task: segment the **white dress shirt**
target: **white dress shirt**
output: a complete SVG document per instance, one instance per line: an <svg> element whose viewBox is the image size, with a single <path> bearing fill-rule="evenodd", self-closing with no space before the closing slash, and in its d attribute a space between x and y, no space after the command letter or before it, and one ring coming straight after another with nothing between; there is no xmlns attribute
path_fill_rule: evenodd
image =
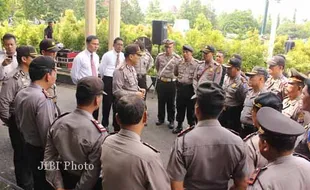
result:
<svg viewBox="0 0 310 190"><path fill-rule="evenodd" d="M92 76L91 59L91 54L93 54L93 59L96 69L96 71L98 71L99 63L99 56L94 52L92 53L90 52L86 49L78 54L74 59L73 61L73 65L71 71L71 77L74 84L78 84L77 83L81 78L89 76Z"/></svg>
<svg viewBox="0 0 310 190"><path fill-rule="evenodd" d="M99 70L101 77L106 76L113 77L114 69L115 71L116 66L117 54L118 54L114 49L105 53L102 57L101 63L99 69ZM124 54L125 53L121 52L119 54L119 62L120 64L124 62L125 60Z"/></svg>
<svg viewBox="0 0 310 190"><path fill-rule="evenodd" d="M15 73L17 66L18 68L17 56L16 58L17 53L15 51L15 53L12 57L13 59L11 63L5 66L2 65L3 62L7 56L7 55L2 53L1 55L0 53L0 81L2 81L6 80L11 77Z"/></svg>

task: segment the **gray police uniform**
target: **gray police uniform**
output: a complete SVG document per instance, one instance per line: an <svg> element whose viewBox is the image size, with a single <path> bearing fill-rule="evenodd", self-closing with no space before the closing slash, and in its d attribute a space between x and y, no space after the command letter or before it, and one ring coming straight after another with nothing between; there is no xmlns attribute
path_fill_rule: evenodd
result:
<svg viewBox="0 0 310 190"><path fill-rule="evenodd" d="M172 181L184 181L184 187L186 190L209 189L227 189L230 178L241 179L247 175L245 146L242 139L221 126L217 120L205 120L203 121L199 121L196 127L191 130L186 130L180 133L174 143L167 168L168 173Z"/></svg>
<svg viewBox="0 0 310 190"><path fill-rule="evenodd" d="M199 61L193 58L190 62L185 62L185 60L183 60L178 64L176 65L175 70L174 72L177 77L177 99L176 97L177 111L176 120L180 123L184 122L185 113L186 111L188 124L191 126L194 125L195 121L194 112L194 102L195 101L190 98L194 95L193 82L194 73L198 65Z"/></svg>
<svg viewBox="0 0 310 190"><path fill-rule="evenodd" d="M306 132L303 134L301 139L299 143L295 149L294 151L299 154L303 155L304 156L308 159L310 160L310 123L306 124L308 125L305 125Z"/></svg>
<svg viewBox="0 0 310 190"><path fill-rule="evenodd" d="M128 189L143 190L166 190L170 189L170 181L161 161L159 151L147 144L141 142L141 139L139 135L129 130L121 129L119 133L107 137L102 145L101 161L102 173L102 185L104 190L115 190L113 189L122 190Z"/></svg>
<svg viewBox="0 0 310 190"><path fill-rule="evenodd" d="M3 122L8 126L9 134L11 142L14 152L14 160L15 174L17 185L25 189L32 189L32 184L31 173L29 167L27 167L27 160L23 151L24 141L18 128L16 124L15 117L14 102L16 94L22 89L26 87L30 84L30 79L29 74L24 72L21 70L17 70L13 76L7 80L8 81L3 82L0 94L0 117Z"/></svg>
<svg viewBox="0 0 310 190"><path fill-rule="evenodd" d="M150 53L146 50L144 51L144 55L141 56L140 59L139 63L134 66L137 74L138 81L138 85L140 88L147 89L146 75L148 71L153 65L154 60Z"/></svg>
<svg viewBox="0 0 310 190"><path fill-rule="evenodd" d="M285 94L284 89L287 83L288 83L288 79L283 75L279 77L280 78L275 79L271 77L267 79L266 83L265 81L265 86L267 90L267 91L274 92L279 95L279 97L283 100L285 96Z"/></svg>
<svg viewBox="0 0 310 190"><path fill-rule="evenodd" d="M212 62L208 64L204 62L204 61L199 64L198 65L194 74L193 85L195 91L200 83L202 83L206 81L212 81L218 84L220 84L221 79L222 75L222 65L213 60Z"/></svg>
<svg viewBox="0 0 310 190"><path fill-rule="evenodd" d="M46 165L50 170L46 170L46 179L56 188L83 190L92 189L99 178L100 172L100 164L101 146L105 137L107 134L106 129L93 118L92 114L77 107L73 112L63 116L56 120L50 129L48 134L47 143L45 150L44 161ZM59 163L53 170L52 166L53 163ZM78 165L83 165L83 168L76 169Z"/></svg>
<svg viewBox="0 0 310 190"><path fill-rule="evenodd" d="M176 83L175 85L176 78L174 74L174 70L175 66L176 65L181 61L181 57L178 55L174 53L170 56L167 56L166 53L160 53L156 58L155 62L155 66L158 74L158 78L156 88L158 95L158 121L163 122L164 122L165 118L165 108L167 103L167 107L168 121L170 122L174 122L175 118L175 103L176 87Z"/></svg>
<svg viewBox="0 0 310 190"><path fill-rule="evenodd" d="M296 121L302 125L304 125L310 122L310 113L302 110L302 100L301 96L300 96L293 100L291 100L288 98L284 99L283 102L283 108L282 113L287 116Z"/></svg>

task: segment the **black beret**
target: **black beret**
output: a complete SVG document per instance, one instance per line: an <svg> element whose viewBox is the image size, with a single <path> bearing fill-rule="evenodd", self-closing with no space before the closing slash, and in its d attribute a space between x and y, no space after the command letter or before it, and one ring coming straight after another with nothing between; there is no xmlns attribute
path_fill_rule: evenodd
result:
<svg viewBox="0 0 310 190"><path fill-rule="evenodd" d="M196 92L196 94L191 98L194 99L196 98L201 99L210 100L210 104L215 105L223 105L225 101L225 91L216 83L210 81L206 81L198 85Z"/></svg>
<svg viewBox="0 0 310 190"><path fill-rule="evenodd" d="M140 49L139 45L137 44L129 44L129 45L125 47L125 57L131 54L136 54L140 56L144 55L143 54L141 50Z"/></svg>
<svg viewBox="0 0 310 190"><path fill-rule="evenodd" d="M194 52L194 49L189 45L183 45L183 48L181 49L186 50L192 52Z"/></svg>
<svg viewBox="0 0 310 190"><path fill-rule="evenodd" d="M89 77L84 77L78 81L77 85L76 94L76 98L86 98L91 96L103 94L105 95L107 94L103 91L104 87L103 81L100 78L92 76L87 76Z"/></svg>
<svg viewBox="0 0 310 190"><path fill-rule="evenodd" d="M242 61L240 59L236 58L231 58L228 62L228 64L223 64L224 67L229 68L233 67L237 68L241 68Z"/></svg>
<svg viewBox="0 0 310 190"><path fill-rule="evenodd" d="M57 68L56 67L56 63L55 61L52 57L48 56L39 56L32 60L32 62L30 64L29 69L34 70L53 69Z"/></svg>
<svg viewBox="0 0 310 190"><path fill-rule="evenodd" d="M58 52L60 50L57 45L53 39L45 39L41 41L39 45L40 51L41 52L42 50L50 52Z"/></svg>
<svg viewBox="0 0 310 190"><path fill-rule="evenodd" d="M272 92L265 92L267 93L262 93L257 96L254 100L253 105L258 108L266 107L270 107L281 112L283 107L282 101L278 95Z"/></svg>
<svg viewBox="0 0 310 190"><path fill-rule="evenodd" d="M20 58L24 56L27 57L29 56L34 58L38 56L36 51L34 47L30 46L19 46L16 50L17 54L17 58L18 57Z"/></svg>
<svg viewBox="0 0 310 190"><path fill-rule="evenodd" d="M257 113L257 120L261 127L258 131L259 133L260 134L273 136L271 135L288 136L298 136L304 133L305 131L304 127L297 122L286 116L280 112L269 107L262 107Z"/></svg>
<svg viewBox="0 0 310 190"><path fill-rule="evenodd" d="M215 48L212 46L210 45L208 45L206 46L200 51L206 54L211 52L214 53L215 53Z"/></svg>

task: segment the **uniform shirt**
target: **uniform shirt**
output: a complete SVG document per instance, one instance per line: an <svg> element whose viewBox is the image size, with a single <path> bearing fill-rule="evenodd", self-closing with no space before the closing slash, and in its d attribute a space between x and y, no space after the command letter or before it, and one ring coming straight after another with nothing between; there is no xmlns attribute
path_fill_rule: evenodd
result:
<svg viewBox="0 0 310 190"><path fill-rule="evenodd" d="M246 158L247 163L248 173L249 175L253 173L256 168L261 168L267 165L268 163L267 159L266 159L262 156L260 152L258 142L259 144L259 138L258 131L247 136L244 140L246 145L246 149L247 159Z"/></svg>
<svg viewBox="0 0 310 190"><path fill-rule="evenodd" d="M242 110L240 119L241 123L251 125L253 125L252 116L252 111L254 100L260 93L262 93L266 92L266 89L264 88L257 92L256 91L255 93L253 89L251 89L247 92L246 97L244 101L244 105L243 110Z"/></svg>
<svg viewBox="0 0 310 190"><path fill-rule="evenodd" d="M17 126L22 133L26 142L34 146L40 147L44 148L46 143L47 133L52 123L57 116L56 111L55 105L52 100L48 98L48 94L38 85L32 82L27 88L23 89L17 93L15 100L14 106L15 110L15 115Z"/></svg>
<svg viewBox="0 0 310 190"><path fill-rule="evenodd" d="M94 52L92 53L90 52L86 49L78 54L74 59L73 61L73 65L71 71L71 77L74 84L77 84L78 80L79 80L84 77L91 76L92 76L91 59L91 54L93 54L93 59L96 69L98 75L99 60L99 56Z"/></svg>
<svg viewBox="0 0 310 190"><path fill-rule="evenodd" d="M248 87L246 79L244 78L239 74L233 79L227 76L226 74L224 81L223 88L225 92L226 96L225 101L225 106L230 107L240 106L243 105L248 89Z"/></svg>
<svg viewBox="0 0 310 190"><path fill-rule="evenodd" d="M301 140L297 146L294 151L297 153L298 153L306 157L310 160L310 146L308 146L308 143L310 143L310 124L307 124L305 127L306 131L302 136Z"/></svg>
<svg viewBox="0 0 310 190"><path fill-rule="evenodd" d="M149 145L142 143L139 135L129 130L121 129L119 133L108 137L106 139L102 145L101 161L102 175L102 183L103 189L110 190L123 190L127 189L142 190L170 190L170 181L161 161L159 151Z"/></svg>
<svg viewBox="0 0 310 190"><path fill-rule="evenodd" d="M212 62L208 64L204 62L199 64L194 74L193 86L195 91L200 83L202 83L206 81L212 81L218 84L220 83L222 75L222 65L218 63L213 60Z"/></svg>
<svg viewBox="0 0 310 190"><path fill-rule="evenodd" d="M14 75L16 70L18 66L17 57L16 59L17 54L16 51L15 53L12 57L12 62L9 64L5 66L2 65L3 62L7 56L6 54L0 54L0 81L2 81L6 80Z"/></svg>
<svg viewBox="0 0 310 190"><path fill-rule="evenodd" d="M274 161L270 163L264 168L259 173L254 185L248 186L248 189L261 190L285 190L283 189L292 190L306 190L310 189L310 181L308 178L310 171L310 162L304 159L305 158L296 157L292 155L289 155L278 158Z"/></svg>
<svg viewBox="0 0 310 190"><path fill-rule="evenodd" d="M152 57L150 53L146 50L144 55L142 56L141 57L139 63L134 66L137 73L138 74L146 75L148 70L153 66L154 59Z"/></svg>
<svg viewBox="0 0 310 190"><path fill-rule="evenodd" d="M116 67L117 56L117 52L114 49L107 52L102 56L101 63L99 69L99 70L101 77L106 76L113 77L113 72L115 71ZM124 62L125 60L124 54L125 53L121 52L119 54L119 62L120 64Z"/></svg>
<svg viewBox="0 0 310 190"><path fill-rule="evenodd" d="M293 100L291 100L288 98L284 99L283 102L283 108L282 113L288 117L296 121L302 125L304 125L310 122L310 116L309 112L303 111L302 108L302 100L301 96L300 96Z"/></svg>
<svg viewBox="0 0 310 190"><path fill-rule="evenodd" d="M274 92L279 95L279 96L283 101L283 99L285 96L284 89L288 81L288 79L283 75L281 76L280 77L275 79L271 77L267 79L266 83L265 81L265 86L268 92Z"/></svg>
<svg viewBox="0 0 310 190"><path fill-rule="evenodd" d="M155 65L158 75L158 77L161 77L173 79L175 78L174 73L174 69L175 65L179 63L181 59L182 58L178 55L174 53L170 56L167 56L166 53L159 53L155 60ZM169 63L169 64L167 67L166 65ZM164 69L165 67L165 71Z"/></svg>
<svg viewBox="0 0 310 190"><path fill-rule="evenodd" d="M193 83L194 73L198 65L199 61L193 58L192 58L190 62L185 62L185 61L183 58L182 61L178 63L175 67L174 73L177 78L178 82L182 83L183 84L191 84Z"/></svg>
<svg viewBox="0 0 310 190"><path fill-rule="evenodd" d="M76 184L75 190L90 190L96 183L100 174L100 164L101 146L107 133L103 126L97 123L91 113L78 108L72 112L63 116L56 120L50 129L48 134L47 143L44 156L44 162L49 163L59 161L64 165L67 163L73 162L77 165L79 164L83 165L84 163L91 164L95 167L89 171L89 169L81 170L73 170L72 164L68 165L68 167L64 169L69 173L80 176L80 181ZM58 170L47 170L46 173L47 180L56 188L64 188L61 172Z"/></svg>
<svg viewBox="0 0 310 190"><path fill-rule="evenodd" d="M120 67L116 69L113 75L113 79L112 86L113 95L118 99L127 94L135 94L139 90L137 77L136 72L133 66L128 65L125 61Z"/></svg>
<svg viewBox="0 0 310 190"><path fill-rule="evenodd" d="M1 92L0 93L0 117L3 122L7 124L7 123L9 119L14 113L14 100L17 93L22 89L26 87L30 84L30 80L29 73L25 73L21 70L17 70L14 76L10 78L2 84Z"/></svg>
<svg viewBox="0 0 310 190"><path fill-rule="evenodd" d="M168 175L172 181L184 181L184 187L187 190L200 190L211 189L215 190L219 189L223 190L228 188L228 182L232 176L235 179L241 179L247 175L245 146L241 138L235 135L225 128L221 126L218 120L204 120L198 122L197 126L186 134L184 134L176 139L172 150L167 168Z"/></svg>

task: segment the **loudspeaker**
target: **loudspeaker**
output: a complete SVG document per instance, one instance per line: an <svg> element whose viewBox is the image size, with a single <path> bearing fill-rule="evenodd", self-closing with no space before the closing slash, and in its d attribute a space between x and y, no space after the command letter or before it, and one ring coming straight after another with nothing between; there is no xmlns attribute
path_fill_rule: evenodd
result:
<svg viewBox="0 0 310 190"><path fill-rule="evenodd" d="M152 23L152 43L154 44L161 45L163 40L167 38L167 21L153 20Z"/></svg>

